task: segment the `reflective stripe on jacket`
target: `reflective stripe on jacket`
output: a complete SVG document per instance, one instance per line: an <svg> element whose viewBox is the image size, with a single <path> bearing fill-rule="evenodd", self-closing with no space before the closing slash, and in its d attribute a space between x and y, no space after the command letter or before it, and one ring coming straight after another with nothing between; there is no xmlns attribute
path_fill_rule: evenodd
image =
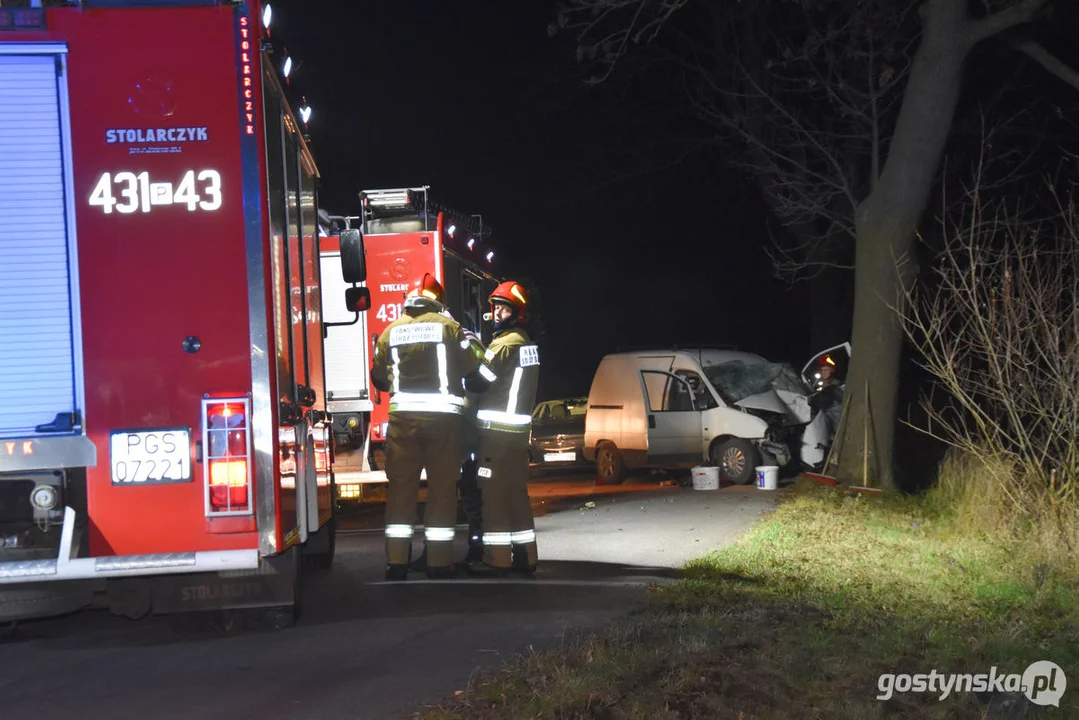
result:
<svg viewBox="0 0 1079 720"><path fill-rule="evenodd" d="M531 429L531 412L535 402L540 364L538 348L522 328L513 328L496 336L491 343L485 355L486 363L496 377L487 391L481 396L477 419L478 427L483 428L518 433L528 433Z"/></svg>
<svg viewBox="0 0 1079 720"><path fill-rule="evenodd" d="M466 338L459 324L442 314L441 304L423 298L412 298L405 302L405 314L389 325L379 338L376 346L371 374L374 385L391 392L389 412L431 412L461 414L464 408L463 377L477 371L482 361Z"/></svg>

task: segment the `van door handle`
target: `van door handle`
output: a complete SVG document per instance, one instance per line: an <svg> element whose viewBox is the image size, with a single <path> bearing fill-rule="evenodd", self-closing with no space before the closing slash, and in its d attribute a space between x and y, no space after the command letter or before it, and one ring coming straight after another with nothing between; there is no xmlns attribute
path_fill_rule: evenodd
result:
<svg viewBox="0 0 1079 720"><path fill-rule="evenodd" d="M648 427L651 429L655 429L656 425L655 416L650 414L648 417Z"/></svg>

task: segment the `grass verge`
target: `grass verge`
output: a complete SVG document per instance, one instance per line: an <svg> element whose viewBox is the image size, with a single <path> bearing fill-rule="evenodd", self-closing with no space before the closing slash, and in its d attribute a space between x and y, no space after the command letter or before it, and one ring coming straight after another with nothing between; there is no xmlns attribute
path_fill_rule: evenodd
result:
<svg viewBox="0 0 1079 720"><path fill-rule="evenodd" d="M652 589L649 605L608 629L569 637L559 648L524 657L500 672L473 679L467 690L426 714L426 720L520 718L898 718L1079 717L1079 573L1073 554L1050 551L1024 535L988 532L963 520L970 515L933 494L921 499L852 497L840 491L800 483L772 514L736 545L688 564L684 581ZM878 700L878 677L885 673L987 673L995 665L998 674L1019 673L1036 660L1050 660L1062 667L1070 683L1059 708L1034 706L1019 693L954 693L940 700L941 693L896 693L886 701Z"/></svg>

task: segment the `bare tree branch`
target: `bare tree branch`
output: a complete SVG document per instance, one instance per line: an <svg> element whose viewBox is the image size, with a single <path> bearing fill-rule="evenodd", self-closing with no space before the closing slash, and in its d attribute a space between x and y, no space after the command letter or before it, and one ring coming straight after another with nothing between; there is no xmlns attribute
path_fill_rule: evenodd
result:
<svg viewBox="0 0 1079 720"><path fill-rule="evenodd" d="M995 477L1017 507L1024 502L1022 483L1030 482L1056 502L1074 496L1079 482L1079 328L1079 214L1070 199L1062 199L1048 184L1046 193L1059 208L1056 216L1041 221L1019 201L987 203L981 193L981 177L987 163L983 161L966 196L967 213L958 221L943 224L947 241L931 273L909 292L906 311L899 312L906 335L922 355L921 365L934 377L943 397L931 392L921 398L927 424L910 426L986 461L1002 460L1020 471L1015 477Z"/></svg>
<svg viewBox="0 0 1079 720"><path fill-rule="evenodd" d="M967 33L967 41L972 45L1006 31L1019 25L1027 23L1033 20L1041 9L1047 4L1049 0L1020 0L1014 4L1004 9L976 21L972 22Z"/></svg>
<svg viewBox="0 0 1079 720"><path fill-rule="evenodd" d="M1049 0L990 0L981 20L965 19L965 0L866 0L853 4L843 0L781 1L716 5L686 0L566 0L559 17L561 26L577 33L578 53L602 67L601 78L609 77L612 65L626 54L629 40L651 42L662 27L667 38L651 49L680 75L695 115L717 130L713 142L739 148L725 156L754 179L774 217L790 230L788 235L771 233L769 253L780 277L806 278L826 267L849 267L855 232L854 212L873 189L889 152L916 49L923 38L924 21L917 18L918 6L950 7L959 14L957 44L965 43L964 33L998 33L1032 18ZM1006 171L984 181L986 188L999 187L1022 176L1024 157L1019 151L1010 161L1003 153L997 160ZM677 22L671 20L677 11L686 11Z"/></svg>
<svg viewBox="0 0 1079 720"><path fill-rule="evenodd" d="M607 67L602 75L591 77L589 84L599 84L609 78L619 60L623 57L631 40L635 43L649 43L674 13L686 5L689 0L572 0L559 13L557 26L549 28L552 34L560 28L568 28L575 31L579 43L578 58L590 57ZM611 28L599 40L589 40L594 31L605 32L599 28ZM626 14L630 15L628 22L620 19Z"/></svg>
<svg viewBox="0 0 1079 720"><path fill-rule="evenodd" d="M1047 72L1068 84L1074 89L1079 90L1079 72L1069 66L1048 51L1040 44L1031 40L1024 40L1013 43L1014 47L1030 57L1043 67Z"/></svg>

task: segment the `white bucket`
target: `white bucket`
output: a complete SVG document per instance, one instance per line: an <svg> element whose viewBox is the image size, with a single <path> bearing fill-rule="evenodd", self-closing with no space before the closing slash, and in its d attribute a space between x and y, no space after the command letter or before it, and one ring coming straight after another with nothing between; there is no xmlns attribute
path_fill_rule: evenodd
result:
<svg viewBox="0 0 1079 720"><path fill-rule="evenodd" d="M757 488L763 490L776 490L778 487L778 478L779 466L756 466Z"/></svg>
<svg viewBox="0 0 1079 720"><path fill-rule="evenodd" d="M717 490L719 487L719 467L694 467L692 470L692 477L694 490Z"/></svg>

